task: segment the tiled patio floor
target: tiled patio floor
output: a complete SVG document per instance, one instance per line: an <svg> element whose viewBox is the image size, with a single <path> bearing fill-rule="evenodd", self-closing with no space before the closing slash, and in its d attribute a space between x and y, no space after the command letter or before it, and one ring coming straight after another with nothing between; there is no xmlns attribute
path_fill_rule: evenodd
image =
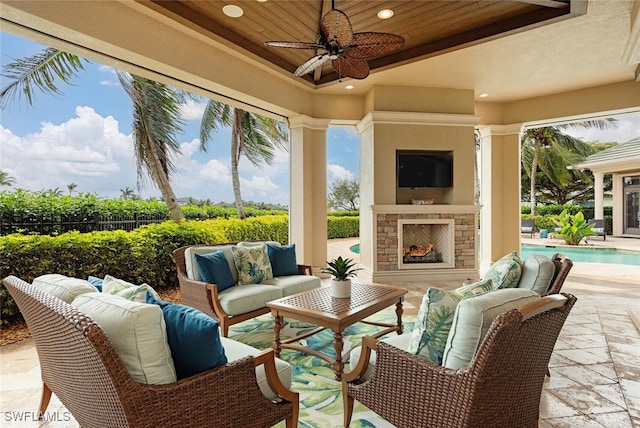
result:
<svg viewBox="0 0 640 428"><path fill-rule="evenodd" d="M562 289L579 297L560 335L550 365L551 376L546 380L542 397L540 427L579 427L640 428L640 327L632 321L632 313L640 312L640 267L634 266L591 263L576 263ZM49 421L44 423L35 421L41 382L37 355L31 339L0 348L0 427L78 427L72 417L54 396L48 410ZM424 292L424 284L395 283L409 290L405 304L405 314L416 315ZM358 240L338 240L329 245L329 257L340 255L357 258L357 254L347 252ZM640 250L640 240L624 239L621 245ZM454 288L455 283L440 283L432 285ZM607 238L607 245L616 245L616 239Z"/></svg>

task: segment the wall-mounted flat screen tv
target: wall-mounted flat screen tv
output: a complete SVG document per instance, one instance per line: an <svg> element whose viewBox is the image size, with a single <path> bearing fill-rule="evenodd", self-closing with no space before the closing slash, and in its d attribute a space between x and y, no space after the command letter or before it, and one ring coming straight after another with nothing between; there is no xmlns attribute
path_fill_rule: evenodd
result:
<svg viewBox="0 0 640 428"><path fill-rule="evenodd" d="M433 187L444 188L452 186L453 178L453 154L449 151L397 151L397 182L399 188L418 188Z"/></svg>

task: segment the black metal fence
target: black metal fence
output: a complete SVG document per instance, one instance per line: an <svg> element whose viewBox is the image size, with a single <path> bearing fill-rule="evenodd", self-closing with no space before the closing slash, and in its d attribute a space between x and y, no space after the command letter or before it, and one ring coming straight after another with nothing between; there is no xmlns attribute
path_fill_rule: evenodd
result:
<svg viewBox="0 0 640 428"><path fill-rule="evenodd" d="M160 213L152 214L142 214L134 213L130 215L103 215L98 212L80 213L72 215L64 214L60 215L50 214L41 214L37 215L21 214L8 220L5 215L0 215L0 235L15 233L27 234L34 233L44 235L77 231L84 233L95 231L114 230L123 230L130 231L144 225L152 223L158 223L168 220L167 216Z"/></svg>

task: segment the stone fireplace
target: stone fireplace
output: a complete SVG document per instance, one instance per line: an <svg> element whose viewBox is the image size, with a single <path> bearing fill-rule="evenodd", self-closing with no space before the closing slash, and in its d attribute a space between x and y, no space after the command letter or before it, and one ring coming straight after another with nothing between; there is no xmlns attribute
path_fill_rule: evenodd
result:
<svg viewBox="0 0 640 428"><path fill-rule="evenodd" d="M361 265L373 282L386 282L444 280L463 280L478 275L478 216L480 205L400 205L372 205L373 234L371 244L371 254L367 254L368 245L361 245ZM435 254L425 257L425 252L431 247ZM363 265L362 260L372 260L372 266ZM367 240L361 230L361 242L366 244Z"/></svg>

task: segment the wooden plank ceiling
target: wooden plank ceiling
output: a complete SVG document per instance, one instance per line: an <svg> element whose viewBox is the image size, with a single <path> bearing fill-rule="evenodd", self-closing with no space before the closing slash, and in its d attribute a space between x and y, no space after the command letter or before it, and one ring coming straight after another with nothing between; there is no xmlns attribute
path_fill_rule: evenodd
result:
<svg viewBox="0 0 640 428"><path fill-rule="evenodd" d="M515 32L524 31L527 27L543 25L545 21L571 13L571 0L477 0L417 0L409 1L387 0L335 0L335 8L344 12L349 18L354 32L370 31L392 33L405 37L404 47L399 51L368 61L370 69L386 68L419 60ZM167 16L177 20L217 39L222 39L254 54L292 74L297 67L317 53L312 50L275 48L263 45L267 41L317 42L320 18L332 7L330 0L256 0L226 1L152 0L148 5ZM318 85L340 79L329 63L323 66L321 72L311 73L301 78ZM240 6L244 12L240 18L230 18L223 13L223 7L229 4ZM380 9L391 9L395 12L391 19L383 20L376 17Z"/></svg>

